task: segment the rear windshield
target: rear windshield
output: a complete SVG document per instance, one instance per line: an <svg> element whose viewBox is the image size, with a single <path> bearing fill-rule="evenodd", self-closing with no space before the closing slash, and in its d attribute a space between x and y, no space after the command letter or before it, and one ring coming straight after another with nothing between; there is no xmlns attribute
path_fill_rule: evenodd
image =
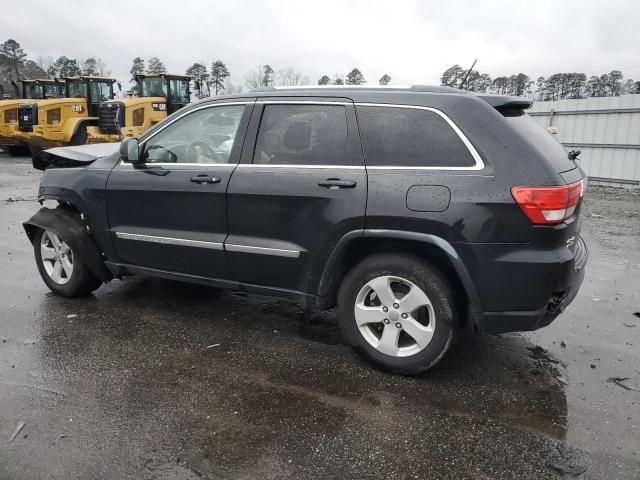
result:
<svg viewBox="0 0 640 480"><path fill-rule="evenodd" d="M561 143L541 125L530 116L520 109L509 109L500 111L514 129L519 131L526 139L530 141L558 172L562 172L576 168L576 166L568 157L568 153Z"/></svg>

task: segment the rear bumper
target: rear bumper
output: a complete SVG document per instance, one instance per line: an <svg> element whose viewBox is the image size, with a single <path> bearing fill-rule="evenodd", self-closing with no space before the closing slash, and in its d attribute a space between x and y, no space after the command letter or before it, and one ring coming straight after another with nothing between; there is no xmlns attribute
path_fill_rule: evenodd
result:
<svg viewBox="0 0 640 480"><path fill-rule="evenodd" d="M585 268L581 268L571 279L571 283L566 285L567 289L559 296L553 296L545 307L539 310L529 311L484 312L481 319L477 319L476 323L480 331L484 333L495 334L518 331L533 331L547 326L560 315L573 300L577 294L580 287L584 279L585 272Z"/></svg>
<svg viewBox="0 0 640 480"><path fill-rule="evenodd" d="M465 265L472 265L471 275L479 294L482 311L474 313L474 321L479 330L484 333L494 334L518 331L531 331L547 326L566 309L576 296L584 279L586 265L588 258L588 250L582 238L577 236L575 249L571 251L565 246L550 250L535 250L528 246L510 246L505 250L505 246L487 245L464 248Z"/></svg>

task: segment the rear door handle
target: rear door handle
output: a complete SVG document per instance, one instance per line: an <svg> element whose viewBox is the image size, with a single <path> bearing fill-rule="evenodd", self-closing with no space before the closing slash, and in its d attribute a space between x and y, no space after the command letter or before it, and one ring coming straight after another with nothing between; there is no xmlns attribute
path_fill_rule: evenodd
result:
<svg viewBox="0 0 640 480"><path fill-rule="evenodd" d="M330 178L326 180L318 182L318 186L331 189L348 188L353 188L358 184L354 181L348 180L343 180L335 178Z"/></svg>
<svg viewBox="0 0 640 480"><path fill-rule="evenodd" d="M202 184L216 184L221 182L221 178L212 176L205 174L200 174L194 176L190 178L190 181L195 183Z"/></svg>

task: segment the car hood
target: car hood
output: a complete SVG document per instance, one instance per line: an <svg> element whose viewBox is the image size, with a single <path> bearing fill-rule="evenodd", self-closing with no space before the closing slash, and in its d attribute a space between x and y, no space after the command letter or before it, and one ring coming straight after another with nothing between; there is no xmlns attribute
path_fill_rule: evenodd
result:
<svg viewBox="0 0 640 480"><path fill-rule="evenodd" d="M119 148L120 143L101 143L98 144L63 147L59 147L41 151L33 157L33 165L35 169L44 170L50 168L60 168L81 167L89 165L97 159L111 155L117 152Z"/></svg>

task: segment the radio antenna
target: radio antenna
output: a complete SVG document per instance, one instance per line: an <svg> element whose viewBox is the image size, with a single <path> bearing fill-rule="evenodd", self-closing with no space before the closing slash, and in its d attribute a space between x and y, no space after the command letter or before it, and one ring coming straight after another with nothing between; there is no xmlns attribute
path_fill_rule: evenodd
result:
<svg viewBox="0 0 640 480"><path fill-rule="evenodd" d="M463 87L467 80L477 61L477 57L467 72L463 80L458 88L461 89L463 89Z"/></svg>

